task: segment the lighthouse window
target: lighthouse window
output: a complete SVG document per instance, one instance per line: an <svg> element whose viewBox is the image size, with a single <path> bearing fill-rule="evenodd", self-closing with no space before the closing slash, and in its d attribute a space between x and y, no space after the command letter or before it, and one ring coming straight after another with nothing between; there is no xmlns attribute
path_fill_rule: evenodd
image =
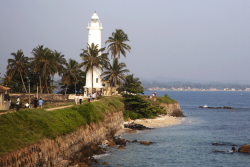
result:
<svg viewBox="0 0 250 167"><path fill-rule="evenodd" d="M96 83L98 83L98 78L96 78Z"/></svg>

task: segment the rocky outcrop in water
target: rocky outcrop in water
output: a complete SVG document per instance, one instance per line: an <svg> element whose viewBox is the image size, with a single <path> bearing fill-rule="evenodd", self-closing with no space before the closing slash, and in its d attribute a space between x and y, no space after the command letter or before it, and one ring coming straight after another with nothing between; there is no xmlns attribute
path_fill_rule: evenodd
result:
<svg viewBox="0 0 250 167"><path fill-rule="evenodd" d="M150 128L143 125L134 123L129 123L131 124L124 124L124 128L128 128L138 130L152 129L154 128Z"/></svg>
<svg viewBox="0 0 250 167"><path fill-rule="evenodd" d="M250 153L250 145L246 144L245 145L240 147L238 150L238 152L246 153Z"/></svg>
<svg viewBox="0 0 250 167"><path fill-rule="evenodd" d="M232 109L234 108L226 106L222 107L209 107L199 106L199 108L203 108L214 109Z"/></svg>

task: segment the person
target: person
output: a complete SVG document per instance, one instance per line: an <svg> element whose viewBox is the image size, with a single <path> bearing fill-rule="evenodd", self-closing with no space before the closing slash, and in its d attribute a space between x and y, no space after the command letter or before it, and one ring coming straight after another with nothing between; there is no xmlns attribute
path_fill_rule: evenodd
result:
<svg viewBox="0 0 250 167"><path fill-rule="evenodd" d="M76 94L75 96L75 100L76 106L78 101L78 96Z"/></svg>
<svg viewBox="0 0 250 167"><path fill-rule="evenodd" d="M34 105L35 110L37 107L38 101L36 96L33 101Z"/></svg>
<svg viewBox="0 0 250 167"><path fill-rule="evenodd" d="M81 105L83 97L82 96L81 94L79 97L80 106Z"/></svg>
<svg viewBox="0 0 250 167"><path fill-rule="evenodd" d="M89 95L89 97L88 101L90 102L92 97L90 93Z"/></svg>
<svg viewBox="0 0 250 167"><path fill-rule="evenodd" d="M156 97L156 92L154 90L154 97Z"/></svg>
<svg viewBox="0 0 250 167"><path fill-rule="evenodd" d="M129 116L128 121L128 123L129 125L131 120Z"/></svg>
<svg viewBox="0 0 250 167"><path fill-rule="evenodd" d="M95 96L95 92L92 97L92 98L94 102Z"/></svg>
<svg viewBox="0 0 250 167"><path fill-rule="evenodd" d="M17 97L16 108L16 112L18 112L19 111L20 99L18 95Z"/></svg>
<svg viewBox="0 0 250 167"><path fill-rule="evenodd" d="M12 109L11 104L11 99L10 102L10 109Z"/></svg>
<svg viewBox="0 0 250 167"><path fill-rule="evenodd" d="M43 101L41 97L39 101L38 100L39 104L39 106L41 109L43 105Z"/></svg>
<svg viewBox="0 0 250 167"><path fill-rule="evenodd" d="M153 93L152 97L153 95L153 100L155 98L155 94Z"/></svg>
<svg viewBox="0 0 250 167"><path fill-rule="evenodd" d="M29 104L28 101L25 105L25 108L29 108Z"/></svg>

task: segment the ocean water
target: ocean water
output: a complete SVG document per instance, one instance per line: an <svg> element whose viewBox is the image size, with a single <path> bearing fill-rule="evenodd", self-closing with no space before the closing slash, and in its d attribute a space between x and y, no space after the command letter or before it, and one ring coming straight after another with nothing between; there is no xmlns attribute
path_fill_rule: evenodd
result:
<svg viewBox="0 0 250 167"><path fill-rule="evenodd" d="M141 141L149 140L154 143L148 146L141 145L138 143L128 143L126 149L120 150L113 148L108 148L107 154L96 157L99 162L107 162L109 166L116 167L121 166L125 167L129 166L146 167L144 166L153 167L171 166L198 167L213 167L235 166L244 167L250 166L250 153L240 153L231 151L232 145L237 149L244 144L250 144L250 92L210 92L158 91L156 96L163 96L167 94L172 98L179 102L181 109L186 117L180 119L180 124L151 130L147 130L141 131L135 134L126 134L122 135L122 138ZM197 107L206 105L216 107L230 106L235 108L237 110L234 111L230 109L203 109ZM151 95L153 91L146 91L144 95ZM217 143L217 145L213 145L213 143Z"/></svg>

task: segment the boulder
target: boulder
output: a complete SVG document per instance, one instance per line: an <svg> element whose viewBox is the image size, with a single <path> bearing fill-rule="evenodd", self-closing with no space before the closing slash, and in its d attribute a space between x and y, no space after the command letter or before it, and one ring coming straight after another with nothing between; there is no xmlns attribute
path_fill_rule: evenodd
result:
<svg viewBox="0 0 250 167"><path fill-rule="evenodd" d="M108 140L104 140L103 142L102 140L102 144L108 144Z"/></svg>
<svg viewBox="0 0 250 167"><path fill-rule="evenodd" d="M234 146L233 148L232 146L232 151L235 152L237 151Z"/></svg>
<svg viewBox="0 0 250 167"><path fill-rule="evenodd" d="M126 140L125 139L121 140L123 139L114 139L115 144L118 145L124 145L125 147L126 144Z"/></svg>
<svg viewBox="0 0 250 167"><path fill-rule="evenodd" d="M250 145L249 144L245 144L245 145L240 147L238 150L238 152L249 153L250 153Z"/></svg>
<svg viewBox="0 0 250 167"><path fill-rule="evenodd" d="M138 141L136 140L131 141L134 143L135 143Z"/></svg>
<svg viewBox="0 0 250 167"><path fill-rule="evenodd" d="M117 147L116 143L113 141L109 141L108 144L109 146L113 147Z"/></svg>
<svg viewBox="0 0 250 167"><path fill-rule="evenodd" d="M125 147L121 145L117 148L120 149L125 149Z"/></svg>
<svg viewBox="0 0 250 167"><path fill-rule="evenodd" d="M150 145L150 141L141 141L140 144L149 145Z"/></svg>
<svg viewBox="0 0 250 167"><path fill-rule="evenodd" d="M102 165L107 165L108 163L107 162L103 162Z"/></svg>

